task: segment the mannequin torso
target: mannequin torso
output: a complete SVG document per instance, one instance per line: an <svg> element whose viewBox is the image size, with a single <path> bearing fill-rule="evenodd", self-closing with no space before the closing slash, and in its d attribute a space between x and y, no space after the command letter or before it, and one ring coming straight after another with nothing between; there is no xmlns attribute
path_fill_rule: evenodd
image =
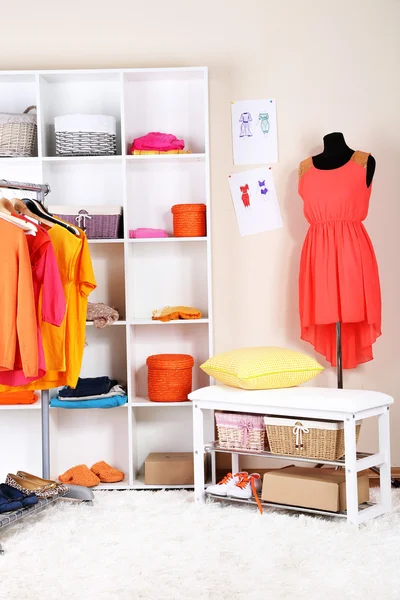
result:
<svg viewBox="0 0 400 600"><path fill-rule="evenodd" d="M354 153L354 150L347 146L343 134L338 132L334 132L324 136L324 149L322 153L312 157L312 161L315 168L322 170L331 170L341 167L349 161ZM376 164L374 157L371 154L368 158L366 173L366 181L367 187L370 187L374 175Z"/></svg>

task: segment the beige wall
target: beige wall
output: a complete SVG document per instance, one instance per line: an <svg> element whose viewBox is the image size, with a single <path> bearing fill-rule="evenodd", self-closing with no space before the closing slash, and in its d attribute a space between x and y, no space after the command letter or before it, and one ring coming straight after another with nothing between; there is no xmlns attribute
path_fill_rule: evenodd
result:
<svg viewBox="0 0 400 600"><path fill-rule="evenodd" d="M378 163L367 227L374 243L380 267L383 295L383 336L375 346L375 361L345 375L345 386L383 391L400 397L399 325L400 198L399 187L400 89L398 75L400 52L400 0L274 0L201 0L159 0L69 1L65 4L48 0L20 0L17 5L8 2L10 16L3 14L0 47L1 69L58 68L85 68L207 65L210 70L214 295L216 351L247 345L284 345L312 352L312 348L299 341L299 323L297 307L297 278L299 254L306 227L296 189L297 165L301 159L320 150L322 135L335 130L343 131L350 146L372 152ZM243 238L239 236L226 178L232 170L229 100L269 97L277 98L280 163L273 168L285 224L285 229ZM400 406L392 410L393 464L400 465ZM376 440L374 428L365 427L362 436L362 449L375 449ZM319 379L319 385L335 385L334 373L329 368Z"/></svg>

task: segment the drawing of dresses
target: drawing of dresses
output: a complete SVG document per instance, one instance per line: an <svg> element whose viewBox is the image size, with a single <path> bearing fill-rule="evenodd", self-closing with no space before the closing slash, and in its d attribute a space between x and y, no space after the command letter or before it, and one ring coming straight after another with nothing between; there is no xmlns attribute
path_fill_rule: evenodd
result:
<svg viewBox="0 0 400 600"><path fill-rule="evenodd" d="M251 113L247 112L241 114L239 121L241 123L240 132L240 137L252 137L253 134L251 133L250 126L251 121L252 123L252 118Z"/></svg>
<svg viewBox="0 0 400 600"><path fill-rule="evenodd" d="M270 129L269 115L268 113L264 111L259 113L259 120L261 129L264 135L268 134Z"/></svg>
<svg viewBox="0 0 400 600"><path fill-rule="evenodd" d="M265 185L265 180L262 181L258 180L258 182L260 190L261 196L262 194L265 198L263 199L266 199L266 196L268 192L268 188Z"/></svg>
<svg viewBox="0 0 400 600"><path fill-rule="evenodd" d="M245 208L246 208L250 207L250 203L249 188L248 184L245 184L245 186L240 186L241 196L242 201Z"/></svg>

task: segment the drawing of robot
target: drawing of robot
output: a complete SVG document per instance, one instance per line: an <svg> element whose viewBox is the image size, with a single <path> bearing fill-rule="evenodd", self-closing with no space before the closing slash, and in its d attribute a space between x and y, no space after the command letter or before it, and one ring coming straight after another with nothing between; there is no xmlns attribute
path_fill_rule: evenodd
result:
<svg viewBox="0 0 400 600"><path fill-rule="evenodd" d="M248 184L245 184L245 186L240 186L241 196L242 201L245 208L251 207L250 206L250 197L248 191L249 191L249 187Z"/></svg>
<svg viewBox="0 0 400 600"><path fill-rule="evenodd" d="M258 181L259 186L260 190L260 193L265 196L265 200L268 192L268 188L265 185L265 180L261 181Z"/></svg>
<svg viewBox="0 0 400 600"><path fill-rule="evenodd" d="M265 111L259 113L259 117L258 117L261 129L264 135L268 134L270 129L269 114Z"/></svg>
<svg viewBox="0 0 400 600"><path fill-rule="evenodd" d="M240 132L240 137L252 137L253 134L251 133L250 126L252 119L251 113L247 112L241 114L239 121L241 123Z"/></svg>

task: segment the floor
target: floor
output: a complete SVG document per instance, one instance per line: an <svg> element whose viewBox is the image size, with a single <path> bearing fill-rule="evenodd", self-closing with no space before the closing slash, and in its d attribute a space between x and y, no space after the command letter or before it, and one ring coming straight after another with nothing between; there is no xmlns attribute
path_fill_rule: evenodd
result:
<svg viewBox="0 0 400 600"><path fill-rule="evenodd" d="M47 598L54 600L143 600L249 600L254 598L303 600L372 599L398 600L400 587L399 539L400 535L400 491L393 491L394 512L359 529L349 526L341 520L331 520L269 512L261 516L252 508L211 503L196 507L191 492L97 492L93 507L62 501L51 507L35 521L17 525L2 533L1 540L6 552L0 559L0 600L33 600Z"/></svg>

